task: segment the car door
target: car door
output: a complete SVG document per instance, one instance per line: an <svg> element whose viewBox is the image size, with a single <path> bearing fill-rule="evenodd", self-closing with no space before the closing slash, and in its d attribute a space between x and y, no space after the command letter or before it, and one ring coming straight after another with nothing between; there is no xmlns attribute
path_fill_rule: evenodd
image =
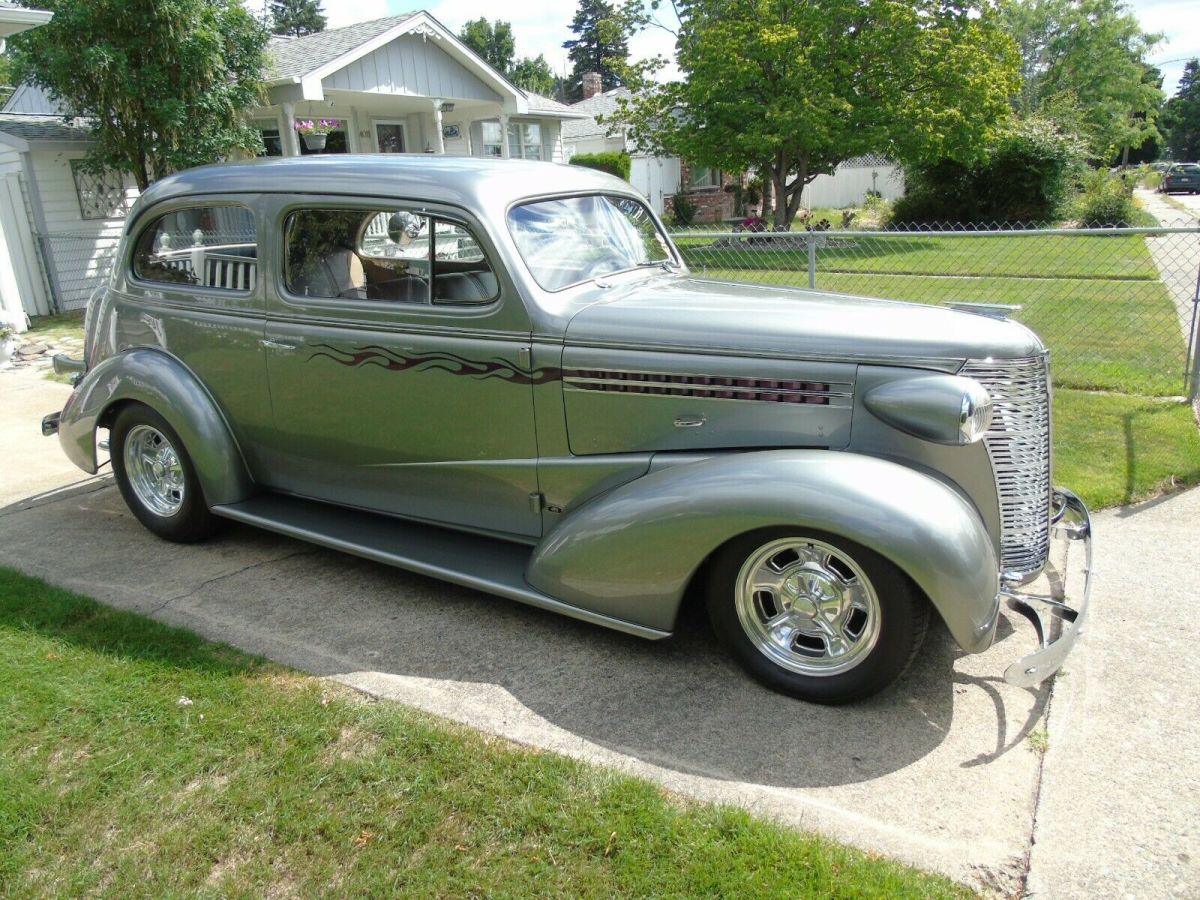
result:
<svg viewBox="0 0 1200 900"><path fill-rule="evenodd" d="M341 504L482 531L532 537L540 533L532 386L528 371L531 327L520 297L495 260L481 228L459 211L390 202L331 201L281 204L273 218L279 235L272 243L271 299L264 342L274 417L268 484L277 489Z"/></svg>
<svg viewBox="0 0 1200 900"><path fill-rule="evenodd" d="M259 273L257 208L262 207L260 197L244 195L183 198L158 205L137 223L128 262L114 285L116 302L123 307L120 317L122 347L157 346L178 359L199 379L226 419L254 478L261 476L264 464L259 452L274 426L261 343L264 333L264 294Z"/></svg>

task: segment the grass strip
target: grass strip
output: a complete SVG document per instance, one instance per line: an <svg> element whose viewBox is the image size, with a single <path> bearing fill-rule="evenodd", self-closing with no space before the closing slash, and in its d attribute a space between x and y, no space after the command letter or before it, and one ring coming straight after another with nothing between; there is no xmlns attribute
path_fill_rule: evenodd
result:
<svg viewBox="0 0 1200 900"><path fill-rule="evenodd" d="M852 237L829 239L829 244L817 248L817 271L988 277L1059 278L1155 281L1160 277L1143 237L1135 235L983 236L938 237L909 233L866 232ZM746 242L755 238L739 238L729 247L716 247L712 238L689 238L678 234L674 238L690 268L808 272L807 247L801 242L794 250L758 249Z"/></svg>
<svg viewBox="0 0 1200 900"><path fill-rule="evenodd" d="M1168 490L1200 483L1200 432L1190 403L1152 398L1057 389L1053 397L1054 455L1054 482L1075 490L1094 509L1152 498Z"/></svg>
<svg viewBox="0 0 1200 900"><path fill-rule="evenodd" d="M276 667L196 636L0 569L0 861L0 893L13 896L100 894L128 897L199 895L554 896L587 897L635 896L966 897L967 891L941 878L724 808L687 802L649 783L514 745Z"/></svg>

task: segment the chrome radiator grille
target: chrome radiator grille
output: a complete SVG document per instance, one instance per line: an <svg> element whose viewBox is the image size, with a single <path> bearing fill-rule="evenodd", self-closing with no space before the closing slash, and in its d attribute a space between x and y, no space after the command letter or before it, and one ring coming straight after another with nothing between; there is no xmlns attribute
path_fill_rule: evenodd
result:
<svg viewBox="0 0 1200 900"><path fill-rule="evenodd" d="M960 374L977 380L989 391L994 403L994 422L984 439L991 461L998 491L1001 520L1001 571L1023 576L1039 571L1045 563L1048 552L1051 485L1051 440L1048 355L1008 360L970 360Z"/></svg>

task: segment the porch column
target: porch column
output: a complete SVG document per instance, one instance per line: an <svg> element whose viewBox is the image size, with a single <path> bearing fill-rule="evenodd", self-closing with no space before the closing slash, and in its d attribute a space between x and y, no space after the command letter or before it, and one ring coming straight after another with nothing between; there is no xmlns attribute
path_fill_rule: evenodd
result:
<svg viewBox="0 0 1200 900"><path fill-rule="evenodd" d="M295 129L294 103L286 102L281 104L283 113L283 130L281 136L282 151L285 157L297 157L301 155L299 145L299 137Z"/></svg>
<svg viewBox="0 0 1200 900"><path fill-rule="evenodd" d="M512 158L511 157L508 133L509 116L503 112L499 116L499 121L501 133L501 158L506 159Z"/></svg>
<svg viewBox="0 0 1200 900"><path fill-rule="evenodd" d="M435 135L434 147L437 154L444 155L445 149L443 129L442 102L440 98L435 98L432 102L433 106Z"/></svg>

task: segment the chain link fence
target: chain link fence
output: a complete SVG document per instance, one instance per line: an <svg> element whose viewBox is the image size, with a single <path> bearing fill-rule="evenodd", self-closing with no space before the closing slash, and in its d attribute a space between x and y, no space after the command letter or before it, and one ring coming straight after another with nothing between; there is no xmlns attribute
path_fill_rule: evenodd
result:
<svg viewBox="0 0 1200 900"><path fill-rule="evenodd" d="M1012 307L1012 317L1034 330L1052 350L1055 384L1064 387L1158 396L1194 395L1197 279L1200 275L1200 228L1116 229L1005 229L1001 230L841 231L752 232L677 230L672 233L691 272L702 277L795 287L932 304L992 304Z"/></svg>
<svg viewBox="0 0 1200 900"><path fill-rule="evenodd" d="M82 233L35 234L55 313L60 313L83 310L96 287L107 283L120 242L120 234L112 236Z"/></svg>

